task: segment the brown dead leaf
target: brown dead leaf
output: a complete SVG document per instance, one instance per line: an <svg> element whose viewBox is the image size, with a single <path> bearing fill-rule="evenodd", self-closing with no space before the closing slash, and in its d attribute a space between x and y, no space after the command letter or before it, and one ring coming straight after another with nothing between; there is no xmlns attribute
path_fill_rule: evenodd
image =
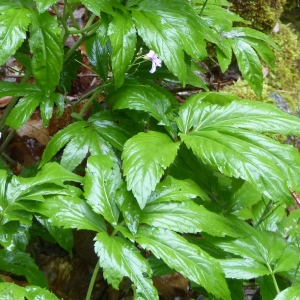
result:
<svg viewBox="0 0 300 300"><path fill-rule="evenodd" d="M43 128L43 123L41 119L29 119L17 132L18 135L22 137L25 136L36 139L39 143L41 145L46 145L49 141L49 133L48 128Z"/></svg>
<svg viewBox="0 0 300 300"><path fill-rule="evenodd" d="M10 101L12 97L10 96L6 96L1 98L0 99L0 107L5 107Z"/></svg>

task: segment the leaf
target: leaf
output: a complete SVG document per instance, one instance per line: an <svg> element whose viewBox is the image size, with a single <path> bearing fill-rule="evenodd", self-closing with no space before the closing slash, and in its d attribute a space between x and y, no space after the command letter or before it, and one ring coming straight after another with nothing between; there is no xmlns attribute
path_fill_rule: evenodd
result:
<svg viewBox="0 0 300 300"><path fill-rule="evenodd" d="M81 52L75 51L71 56L63 65L62 70L60 74L59 87L60 91L65 93L69 91L70 91L72 81L76 79L78 70L81 66L80 62L82 61L82 57L80 53ZM86 50L87 52L87 48L86 46ZM87 46L87 41L86 44Z"/></svg>
<svg viewBox="0 0 300 300"><path fill-rule="evenodd" d="M39 213L49 218L52 225L57 226L61 226L65 228L71 228L92 230L97 232L102 231L106 231L106 227L103 218L98 214L96 214L86 202L78 197L73 196L56 196L49 198L43 203L34 203L26 206L31 210Z"/></svg>
<svg viewBox="0 0 300 300"><path fill-rule="evenodd" d="M25 297L29 300L41 300L45 299L50 300L60 300L54 294L49 291L36 286L28 286L23 288L27 291L26 292ZM42 299L40 298L43 297Z"/></svg>
<svg viewBox="0 0 300 300"><path fill-rule="evenodd" d="M42 13L46 11L49 7L55 3L56 3L56 0L36 0L36 5L39 12Z"/></svg>
<svg viewBox="0 0 300 300"><path fill-rule="evenodd" d="M112 146L121 151L123 150L123 147L126 141L135 134L137 133L136 124L132 120L124 118L120 115L113 113L113 114L107 111L103 111L92 115L91 116L88 121L92 124L93 129L104 139L109 142Z"/></svg>
<svg viewBox="0 0 300 300"><path fill-rule="evenodd" d="M183 180L177 180L171 176L167 176L164 180L157 185L155 191L151 193L150 197L147 202L147 205L157 204L162 202L181 201L187 201L194 198L199 197L203 199L208 200L208 196L203 192L199 186L195 184L191 179Z"/></svg>
<svg viewBox="0 0 300 300"><path fill-rule="evenodd" d="M267 276L264 276L256 278L256 280L255 280L259 287L261 298L262 296L262 299L270 300L274 300L277 294L277 292L275 288L273 279L272 279L271 275Z"/></svg>
<svg viewBox="0 0 300 300"><path fill-rule="evenodd" d="M125 222L127 226L131 233L135 235L140 224L140 220L141 210L136 200L131 192L126 190L126 185L123 183L121 187L116 191L116 202L123 216Z"/></svg>
<svg viewBox="0 0 300 300"><path fill-rule="evenodd" d="M32 71L38 85L43 88L46 94L52 92L58 84L60 79L60 73L62 69L63 61L63 45L60 33L61 31L56 20L47 12L40 14L32 12L32 23L30 27L30 33L29 44L33 54L31 63L32 65Z"/></svg>
<svg viewBox="0 0 300 300"><path fill-rule="evenodd" d="M171 104L167 97L151 86L147 85L135 84L137 85L132 85L124 86L120 89L114 94L113 98L116 99L116 104L114 105L114 109L123 109L128 108L132 110L139 110L144 111L148 113L153 117L164 125L169 125L170 122L167 116L167 114L171 112Z"/></svg>
<svg viewBox="0 0 300 300"><path fill-rule="evenodd" d="M42 272L38 268L34 261L29 255L28 253L23 252L15 250L13 251L9 251L4 249L0 249L0 259L1 269L5 271L13 273L20 276L25 276L30 284L37 285L41 287L47 287L47 282Z"/></svg>
<svg viewBox="0 0 300 300"><path fill-rule="evenodd" d="M239 69L245 79L258 97L261 97L262 89L263 75L262 70L262 66L258 57L256 53L250 45L240 39L231 39L231 45L232 49L236 57L238 63Z"/></svg>
<svg viewBox="0 0 300 300"><path fill-rule="evenodd" d="M117 225L119 215L119 211L115 201L116 194L116 190L120 187L122 181L120 171L118 164L114 159L107 155L101 155L96 156L89 156L86 169L86 175L84 181L85 198L95 212L102 215L105 219L113 225Z"/></svg>
<svg viewBox="0 0 300 300"><path fill-rule="evenodd" d="M180 143L174 143L167 135L162 133L149 131L148 133L140 133L130 139L125 143L122 155L124 172L127 182L127 188L132 191L138 202L142 210L146 204L148 198L163 174L163 170L167 168L174 160Z"/></svg>
<svg viewBox="0 0 300 300"><path fill-rule="evenodd" d="M11 112L7 118L5 122L5 124L17 130L25 124L26 122L31 116L41 101L43 101L44 97L44 93L40 92L33 92L20 99L16 106L13 108Z"/></svg>
<svg viewBox="0 0 300 300"><path fill-rule="evenodd" d="M13 82L1 81L0 84L0 97L7 96L22 96L27 95L27 94L41 91L39 87L35 84L18 84Z"/></svg>
<svg viewBox="0 0 300 300"><path fill-rule="evenodd" d="M293 245L289 244L288 244L281 254L281 255L278 260L277 260L275 265L274 272L278 273L280 272L287 271L293 268L297 262L298 263L300 260L300 255L299 248Z"/></svg>
<svg viewBox="0 0 300 300"><path fill-rule="evenodd" d="M5 64L8 59L13 55L20 46L26 37L27 28L31 21L30 15L30 11L24 7L13 6L10 8L0 9L0 38L1 42L0 47L0 65Z"/></svg>
<svg viewBox="0 0 300 300"><path fill-rule="evenodd" d="M137 299L141 299L150 300L148 299L158 300L158 294L152 283L151 276L151 269L146 259L139 253L138 249L134 247L134 245L124 238L116 236L112 237L109 236L105 233L98 233L96 237L95 250L99 258L100 265L103 269L104 278L117 290L121 281L124 276L128 276L135 285L137 294L138 294Z"/></svg>
<svg viewBox="0 0 300 300"><path fill-rule="evenodd" d="M136 32L133 22L130 17L128 13L122 15L116 12L109 26L108 32L111 42L112 46L111 61L116 84L116 88L120 87L123 84L125 72L132 59L134 55L137 41Z"/></svg>
<svg viewBox="0 0 300 300"><path fill-rule="evenodd" d="M111 15L115 15L112 4L116 1L106 0L82 0L82 4L84 4L88 10L89 10L96 15L100 17L100 12L102 11L106 13Z"/></svg>
<svg viewBox="0 0 300 300"><path fill-rule="evenodd" d="M230 294L221 268L218 262L213 258L196 246L187 242L183 237L171 231L158 228L153 228L146 226L141 226L138 231L138 236L136 240L141 246L151 251L157 258L161 258L169 267L174 269L179 272L184 276L204 287L209 292L223 299L230 299Z"/></svg>
<svg viewBox="0 0 300 300"><path fill-rule="evenodd" d="M227 223L226 219L196 204L192 200L179 203L178 202L151 204L152 205L147 204L142 213L141 219L141 223L145 223L159 228L164 228L182 233L196 233L204 231L213 236L224 236L226 235L236 237L237 234L233 226Z"/></svg>
<svg viewBox="0 0 300 300"><path fill-rule="evenodd" d="M293 287L289 287L277 295L274 299L275 300L284 300L288 299L299 300L300 298L300 287L298 286L291 286Z"/></svg>
<svg viewBox="0 0 300 300"><path fill-rule="evenodd" d="M265 275L269 275L271 273L270 272L266 266L253 260L247 259L228 259L218 260L220 263L225 273L227 279L228 278L243 279L245 280L254 278Z"/></svg>

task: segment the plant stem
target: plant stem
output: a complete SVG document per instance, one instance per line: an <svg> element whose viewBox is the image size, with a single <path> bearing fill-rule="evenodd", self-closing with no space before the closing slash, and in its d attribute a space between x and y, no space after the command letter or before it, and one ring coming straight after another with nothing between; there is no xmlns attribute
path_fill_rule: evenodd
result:
<svg viewBox="0 0 300 300"><path fill-rule="evenodd" d="M81 116L85 115L84 114L87 110L91 104L96 98L98 96L102 89L99 90L98 88L94 93L88 100L84 105L79 114Z"/></svg>
<svg viewBox="0 0 300 300"><path fill-rule="evenodd" d="M12 110L15 106L19 99L19 98L17 95L16 97L12 97L12 98L8 104L1 117L0 124L0 131L4 130L3 129L3 126L5 122L6 119ZM31 75L31 72L28 70L26 70L25 74L22 80L21 79L21 83L26 83L29 79Z"/></svg>
<svg viewBox="0 0 300 300"><path fill-rule="evenodd" d="M208 0L206 0L204 3L200 12L199 15L201 17L204 10L207 4Z"/></svg>
<svg viewBox="0 0 300 300"><path fill-rule="evenodd" d="M256 228L266 219L265 215L267 214L269 210L269 205L273 202L270 200L266 206L259 220L258 221L254 226L254 228Z"/></svg>
<svg viewBox="0 0 300 300"><path fill-rule="evenodd" d="M97 22L93 24L88 27L82 28L84 29L74 30L69 30L70 34L79 34L87 32L92 30L98 26L99 26L100 22L101 21L97 21Z"/></svg>
<svg viewBox="0 0 300 300"><path fill-rule="evenodd" d="M86 298L86 300L90 300L91 298L91 296L93 289L96 279L98 273L100 268L100 265L98 261L94 269L91 280L90 281L90 282L87 293Z"/></svg>
<svg viewBox="0 0 300 300"><path fill-rule="evenodd" d="M0 147L0 154L2 154L2 153L9 143L11 139L12 139L16 131L17 130L12 129L11 131L5 139L1 146Z"/></svg>
<svg viewBox="0 0 300 300"><path fill-rule="evenodd" d="M280 293L280 289L279 288L274 274L272 270L269 265L268 263L267 266L271 274L272 279L277 293L278 294Z"/></svg>
<svg viewBox="0 0 300 300"><path fill-rule="evenodd" d="M74 16L73 11L71 7L71 6L67 0L66 4L68 9L68 13L72 21L74 27L79 30L80 28L80 27L77 22Z"/></svg>

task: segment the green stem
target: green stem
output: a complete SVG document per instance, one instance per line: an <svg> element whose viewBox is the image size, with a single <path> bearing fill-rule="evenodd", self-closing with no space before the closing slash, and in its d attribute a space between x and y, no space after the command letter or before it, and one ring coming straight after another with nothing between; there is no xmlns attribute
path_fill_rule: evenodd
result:
<svg viewBox="0 0 300 300"><path fill-rule="evenodd" d="M100 265L98 261L94 269L91 280L90 281L90 282L87 293L86 298L86 300L90 300L94 285L95 285L96 278L100 268Z"/></svg>
<svg viewBox="0 0 300 300"><path fill-rule="evenodd" d="M278 295L280 292L280 290L277 283L274 273L273 274L272 270L268 264L267 265L269 270L271 274L272 279L277 293Z"/></svg>
<svg viewBox="0 0 300 300"><path fill-rule="evenodd" d="M102 89L100 89L98 88L88 100L84 105L79 114L81 116L85 115L84 114L87 110L91 104L96 98L98 96Z"/></svg>
<svg viewBox="0 0 300 300"><path fill-rule="evenodd" d="M87 27L82 28L84 29L74 30L69 30L70 34L80 34L90 31L99 26L100 22L101 21L97 21L97 22Z"/></svg>
<svg viewBox="0 0 300 300"><path fill-rule="evenodd" d="M269 210L269 205L273 202L270 200L266 206L259 220L254 226L254 228L256 228L266 219L265 216L268 212Z"/></svg>
<svg viewBox="0 0 300 300"><path fill-rule="evenodd" d="M0 154L2 154L2 153L9 143L13 137L16 131L17 130L12 129L11 131L5 139L3 143L1 144L0 149Z"/></svg>
<svg viewBox="0 0 300 300"><path fill-rule="evenodd" d="M17 97L12 97L12 98L8 104L2 115L0 122L0 131L2 131L4 126L3 126L5 122L6 119L12 110L15 106L18 101L19 97L15 96ZM26 70L25 74L22 80L21 79L21 83L26 83L29 79L31 75L31 72L28 70Z"/></svg>
<svg viewBox="0 0 300 300"><path fill-rule="evenodd" d="M204 10L207 4L208 0L206 0L202 7L202 8L199 15L201 17Z"/></svg>
<svg viewBox="0 0 300 300"><path fill-rule="evenodd" d="M67 0L66 4L68 9L68 13L72 21L74 27L79 30L80 28L80 27L74 16L73 11L71 7L71 6Z"/></svg>

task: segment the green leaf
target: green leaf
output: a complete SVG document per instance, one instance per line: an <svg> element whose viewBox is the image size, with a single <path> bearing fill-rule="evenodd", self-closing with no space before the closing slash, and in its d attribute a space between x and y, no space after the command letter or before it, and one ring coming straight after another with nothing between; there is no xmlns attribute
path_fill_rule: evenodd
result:
<svg viewBox="0 0 300 300"><path fill-rule="evenodd" d="M182 233L196 233L204 231L213 236L223 236L227 235L235 237L237 236L233 226L227 223L225 218L216 214L216 213L211 212L203 207L196 204L192 201L187 201L180 203L177 202L152 204L150 206L148 203L142 213L141 219L141 223L145 223L160 228L164 228Z"/></svg>
<svg viewBox="0 0 300 300"><path fill-rule="evenodd" d="M114 16L112 21L109 26L108 32L111 42L112 46L111 61L116 84L116 88L120 87L123 84L125 72L133 57L134 56L137 39L136 35L136 31L133 22L130 17L128 13L122 15L117 12Z"/></svg>
<svg viewBox="0 0 300 300"><path fill-rule="evenodd" d="M38 268L33 259L27 253L15 250L13 251L9 251L4 249L0 249L0 261L1 269L5 271L13 273L20 276L25 276L30 284L37 285L41 287L47 287L47 282L42 272Z"/></svg>
<svg viewBox="0 0 300 300"><path fill-rule="evenodd" d="M130 139L125 143L122 155L124 172L127 182L127 189L132 190L142 210L146 204L148 198L163 174L163 170L167 168L174 160L180 144L178 142L174 143L167 135L162 133L149 131L148 133L140 133Z"/></svg>
<svg viewBox="0 0 300 300"><path fill-rule="evenodd" d="M62 69L63 61L63 45L61 37L61 31L56 20L47 12L39 14L32 12L32 23L30 27L30 36L29 41L30 47L33 53L32 61L32 71L38 85L42 87L46 94L53 91L58 84L60 79L60 73Z"/></svg>
<svg viewBox="0 0 300 300"><path fill-rule="evenodd" d="M152 283L151 276L151 269L147 261L134 246L134 245L124 238L115 236L111 237L104 233L98 233L96 237L95 250L99 258L100 265L103 269L104 278L117 290L121 281L124 276L128 276L135 285L137 294L138 294L137 299L152 300L158 300L158 294Z"/></svg>
<svg viewBox="0 0 300 300"><path fill-rule="evenodd" d="M5 124L15 129L16 130L23 126L33 113L41 101L43 101L44 97L44 93L40 92L33 92L20 99L16 106L13 109L7 118L5 122Z"/></svg>
<svg viewBox="0 0 300 300"><path fill-rule="evenodd" d="M152 256L149 257L148 261L151 267L153 274L153 276L162 276L175 273L175 270L169 267L163 260L159 259L152 255Z"/></svg>
<svg viewBox="0 0 300 300"><path fill-rule="evenodd" d="M58 300L60 299L56 297L56 295L47 290L41 288L36 286L28 286L24 288L26 292L25 296L27 300L41 300L45 299L50 300ZM41 298L42 297L44 298Z"/></svg>
<svg viewBox="0 0 300 300"><path fill-rule="evenodd" d="M0 38L1 42L0 47L0 65L3 65L16 51L20 46L25 38L26 38L26 34L27 28L31 21L30 15L30 11L23 7L19 7L15 6L10 8L2 9L0 11Z"/></svg>
<svg viewBox="0 0 300 300"><path fill-rule="evenodd" d="M36 0L36 5L39 12L42 13L46 11L50 6L57 2L56 0Z"/></svg>
<svg viewBox="0 0 300 300"><path fill-rule="evenodd" d="M274 285L274 282L271 275L267 276L264 276L256 278L256 280L255 280L258 285L260 290L260 294L263 300L274 300L277 294L277 292Z"/></svg>
<svg viewBox="0 0 300 300"><path fill-rule="evenodd" d="M228 278L243 279L245 280L254 278L265 275L269 275L271 273L270 272L266 266L260 263L253 260L247 259L224 259L222 260L218 260L220 263L225 273L227 279Z"/></svg>
<svg viewBox="0 0 300 300"><path fill-rule="evenodd" d="M167 97L163 94L149 85L144 85L138 84L136 85L132 85L124 86L116 92L112 98L117 99L114 109L123 109L128 108L132 110L139 110L147 112L153 117L164 125L169 125L170 122L166 115L171 112L171 104Z"/></svg>
<svg viewBox="0 0 300 300"><path fill-rule="evenodd" d="M61 247L67 251L68 251L69 255L72 256L72 250L74 242L73 234L71 230L69 229L65 229L57 226L53 226L49 221L40 217L36 216L37 221L43 225L54 239L60 246Z"/></svg>
<svg viewBox="0 0 300 300"><path fill-rule="evenodd" d="M79 51L75 51L71 56L63 65L62 70L60 74L59 87L60 91L65 93L66 92L70 91L72 81L76 79L77 77L78 70L81 66L80 62L82 61L82 57ZM87 45L87 41L86 43L86 52L88 48Z"/></svg>
<svg viewBox="0 0 300 300"><path fill-rule="evenodd" d="M82 4L84 4L88 10L89 10L96 15L100 17L100 12L102 11L106 13L111 15L115 15L115 12L113 8L113 3L114 5L115 1L107 0L82 0Z"/></svg>
<svg viewBox="0 0 300 300"><path fill-rule="evenodd" d="M93 129L104 139L109 142L112 146L121 151L123 150L123 147L126 141L135 134L137 134L136 125L131 119L127 119L120 115L106 111L102 111L91 116L88 121L92 124Z"/></svg>
<svg viewBox="0 0 300 300"><path fill-rule="evenodd" d="M161 258L169 267L174 269L179 272L184 276L204 287L209 292L223 299L230 299L230 294L221 267L217 261L200 248L187 242L183 237L171 231L158 228L153 228L146 226L141 226L138 231L138 236L136 240L141 246L151 251L157 258Z"/></svg>
<svg viewBox="0 0 300 300"><path fill-rule="evenodd" d="M40 90L40 88L35 84L19 84L11 82L3 81L1 81L0 84L0 97L7 96L23 96L28 94L29 93L39 92Z"/></svg>
<svg viewBox="0 0 300 300"><path fill-rule="evenodd" d="M260 97L262 92L262 85L263 79L262 66L260 61L256 53L251 46L247 43L240 39L235 38L231 40L231 46L236 57L238 63L239 69L245 79L258 97Z"/></svg>
<svg viewBox="0 0 300 300"><path fill-rule="evenodd" d="M48 217L52 225L57 226L61 226L65 228L72 228L92 230L97 232L102 231L106 231L106 227L103 218L98 214L96 214L86 202L78 197L73 195L71 196L57 196L49 198L43 203L32 203L29 207L27 204L27 208L39 213Z"/></svg>
<svg viewBox="0 0 300 300"><path fill-rule="evenodd" d="M285 300L289 299L298 300L300 299L300 287L298 286L293 286L286 289L277 295L274 300Z"/></svg>
<svg viewBox="0 0 300 300"><path fill-rule="evenodd" d="M131 233L135 235L140 224L140 220L141 210L136 200L131 192L126 190L126 185L123 183L121 187L116 191L116 202L123 216L125 222L127 226Z"/></svg>
<svg viewBox="0 0 300 300"><path fill-rule="evenodd" d="M113 225L117 225L119 215L119 211L115 201L116 194L116 190L120 187L122 181L119 166L115 159L107 155L101 155L96 156L89 156L86 169L86 175L84 181L85 196L87 201L95 212L101 214L109 222Z"/></svg>
<svg viewBox="0 0 300 300"><path fill-rule="evenodd" d="M106 38L104 42L102 41L103 37L101 37L101 32L99 29L94 36L89 37L85 43L86 50L88 59L94 68L94 69L100 77L104 80L106 80L108 76L108 63L109 53L111 53L111 47L108 38Z"/></svg>
<svg viewBox="0 0 300 300"><path fill-rule="evenodd" d="M288 244L281 254L281 255L278 260L277 260L275 265L274 272L278 273L280 272L287 271L293 268L294 265L295 267L295 263L300 261L300 255L299 248L296 246L289 244Z"/></svg>
<svg viewBox="0 0 300 300"><path fill-rule="evenodd" d="M168 175L164 180L157 185L155 191L151 193L150 197L147 202L149 206L150 205L163 202L180 201L187 201L194 198L199 197L205 200L210 200L206 193L204 193L202 189L190 179L184 180L178 180Z"/></svg>

